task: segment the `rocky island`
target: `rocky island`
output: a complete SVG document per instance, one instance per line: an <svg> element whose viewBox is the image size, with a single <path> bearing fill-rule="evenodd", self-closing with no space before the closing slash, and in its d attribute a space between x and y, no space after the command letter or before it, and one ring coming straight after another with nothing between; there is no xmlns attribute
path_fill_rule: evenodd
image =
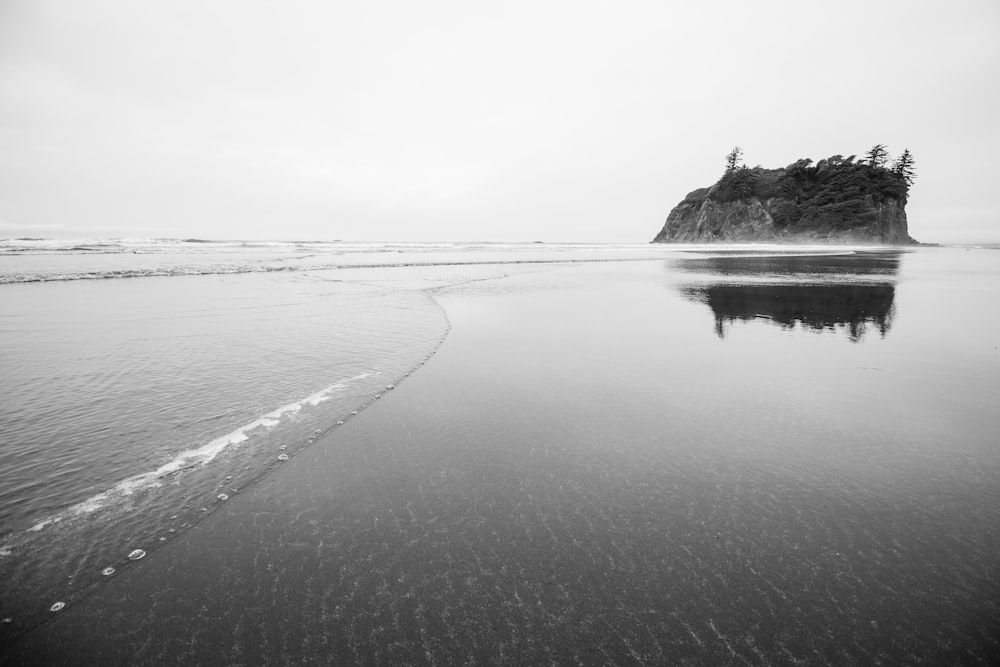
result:
<svg viewBox="0 0 1000 667"><path fill-rule="evenodd" d="M918 243L909 236L905 208L908 192L914 178L912 154L906 149L891 165L886 147L880 144L872 148L862 160L836 155L813 164L812 159L801 159L783 168L767 169L758 166L749 168L740 164L742 152L737 146L727 157L725 173L715 185L691 191L670 213L662 229L652 241L668 243L752 242L910 245Z"/></svg>

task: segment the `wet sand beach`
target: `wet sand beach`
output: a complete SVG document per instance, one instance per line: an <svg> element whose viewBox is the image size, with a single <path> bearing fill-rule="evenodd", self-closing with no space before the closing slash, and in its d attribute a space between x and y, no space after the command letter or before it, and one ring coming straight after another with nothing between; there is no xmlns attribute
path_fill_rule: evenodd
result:
<svg viewBox="0 0 1000 667"><path fill-rule="evenodd" d="M339 428L302 451L186 533L13 645L3 665L324 664L986 664L1000 654L1000 455L994 442L1000 390L988 314L955 297L934 256L927 253L894 261L888 280L858 281L859 270L842 293L827 283L807 308L787 308L783 300L810 283L730 294L748 275L738 266L691 268L662 260L532 267L431 291L448 315L451 331L426 363ZM992 304L999 285L991 283L976 298Z"/></svg>

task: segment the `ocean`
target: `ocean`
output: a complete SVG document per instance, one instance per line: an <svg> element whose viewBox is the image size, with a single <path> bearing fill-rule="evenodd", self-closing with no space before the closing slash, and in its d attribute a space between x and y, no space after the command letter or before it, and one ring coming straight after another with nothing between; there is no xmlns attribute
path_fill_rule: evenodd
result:
<svg viewBox="0 0 1000 667"><path fill-rule="evenodd" d="M176 537L289 458L365 408L429 357L448 331L447 317L428 292L429 287L498 275L495 267L567 260L618 259L650 254L647 248L584 245L476 244L293 243L156 239L11 239L0 242L0 444L0 526L1 636L15 636L46 618L52 605L79 599L107 579L108 567L119 571L136 548L147 554Z"/></svg>
<svg viewBox="0 0 1000 667"><path fill-rule="evenodd" d="M997 654L1000 623L1000 350L994 310L1000 286L998 249L441 243L416 244L272 243L125 239L76 241L10 240L0 243L0 586L0 640L31 657L45 638L62 637L65 662L86 628L94 655L147 664L193 657L199 662L239 662L281 644L294 661L388 662L630 661L647 664L689 660L771 662L986 662ZM140 589L185 592L138 622L142 641L110 648L86 617L141 619ZM169 645L192 626L221 638L192 653ZM217 607L195 622L209 598Z"/></svg>

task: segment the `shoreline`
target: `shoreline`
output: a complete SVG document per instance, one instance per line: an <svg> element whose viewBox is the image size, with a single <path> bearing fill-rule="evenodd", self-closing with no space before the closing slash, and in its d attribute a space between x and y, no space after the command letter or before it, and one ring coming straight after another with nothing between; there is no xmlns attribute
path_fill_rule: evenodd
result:
<svg viewBox="0 0 1000 667"><path fill-rule="evenodd" d="M129 539L109 558L94 559L92 554L79 555L89 563L77 566L63 593L34 606L25 605L3 620L0 656L23 639L82 604L114 580L145 563L132 562L154 556L162 549L176 541L183 540L187 533L212 517L229 502L241 495L248 493L282 466L271 460L270 465L249 478L233 480L231 475L217 485L221 495L201 498L201 513L183 515L182 508L165 527L150 535ZM159 480L186 471L194 470L203 475L210 475L214 459L243 444L248 439L247 432L266 430L277 424L285 413L296 413L304 406L315 406L327 399L334 390L348 388L344 383L382 375L382 371L375 371L339 381L307 396L276 408L224 434L175 454L170 460L153 469L134 474L93 495L51 514L29 526L7 534L0 553L4 558L35 547L36 536L54 524L72 524L70 531L92 515L97 516L119 511L118 505L127 498L159 485ZM440 314L444 327L428 352L411 367L401 370L397 376L389 376L360 396L358 404L339 405L342 412L322 428L307 435L303 432L301 440L282 445L272 454L286 465L308 448L325 438L331 437L340 427L359 416L390 391L400 386L435 354L444 342L451 328L446 312L427 289L410 290L422 293ZM97 577L100 568L113 574ZM137 550L143 555L134 559L129 553ZM50 603L59 608L58 614L49 610ZM263 437L259 432L250 434L257 438ZM156 542L156 533L161 533L160 542Z"/></svg>
<svg viewBox="0 0 1000 667"><path fill-rule="evenodd" d="M867 348L826 336L785 337L778 356L746 356L779 331L750 324L724 342L711 336L711 311L671 293L659 261L642 264L574 265L428 291L447 314L449 332L417 374L255 485L178 539L15 644L2 664L310 662L365 663L712 661L850 656L857 660L921 655L973 659L989 649L984 633L997 612L985 596L997 589L996 572L983 569L990 545L969 541L996 513L996 504L932 503L938 493L995 494L988 476L969 477L963 458L943 459L936 448L942 427L889 391L902 379L916 392L910 369L865 376L866 384L827 382L817 388L812 373L852 380ZM936 589L932 573L943 553L953 567L948 589ZM985 448L986 429L964 433L964 441ZM919 408L937 397L931 390L905 398ZM919 498L907 495L915 479L926 492ZM982 591L966 600L953 591ZM942 654L941 639L956 647ZM833 404L830 415L813 407Z"/></svg>

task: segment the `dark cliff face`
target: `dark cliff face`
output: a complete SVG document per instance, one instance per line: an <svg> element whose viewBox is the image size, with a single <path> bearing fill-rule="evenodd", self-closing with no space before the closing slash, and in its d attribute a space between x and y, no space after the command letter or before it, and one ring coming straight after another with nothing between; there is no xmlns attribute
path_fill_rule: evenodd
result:
<svg viewBox="0 0 1000 667"><path fill-rule="evenodd" d="M908 186L903 178L884 168L861 164L835 156L812 166L810 160L802 160L785 168L772 170L744 168L730 171L715 185L692 192L670 212L665 224L652 242L708 243L713 242L785 242L906 245L917 243L909 236L905 207Z"/></svg>

